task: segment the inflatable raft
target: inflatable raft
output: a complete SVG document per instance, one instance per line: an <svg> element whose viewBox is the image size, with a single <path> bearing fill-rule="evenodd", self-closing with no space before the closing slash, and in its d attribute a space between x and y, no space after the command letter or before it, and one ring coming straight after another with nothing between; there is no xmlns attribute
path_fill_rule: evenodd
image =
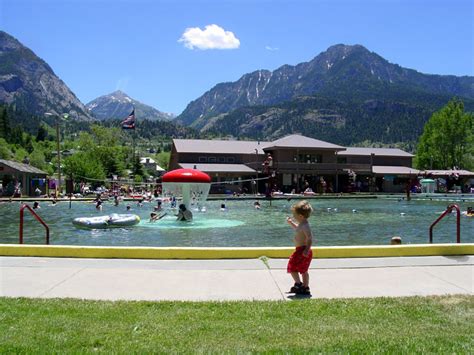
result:
<svg viewBox="0 0 474 355"><path fill-rule="evenodd" d="M138 215L130 214L113 214L108 216L92 217L83 217L75 218L72 222L75 226L84 228L95 229L99 229L112 228L132 226L137 224L140 222L140 218Z"/></svg>

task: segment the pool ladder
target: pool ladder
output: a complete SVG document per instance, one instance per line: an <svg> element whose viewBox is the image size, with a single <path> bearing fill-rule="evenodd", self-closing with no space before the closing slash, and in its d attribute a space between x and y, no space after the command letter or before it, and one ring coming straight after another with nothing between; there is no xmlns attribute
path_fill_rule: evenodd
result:
<svg viewBox="0 0 474 355"><path fill-rule="evenodd" d="M19 244L23 244L23 235L24 215L24 209L28 209L38 222L39 222L45 227L46 231L46 244L49 244L49 228L47 225L41 218L29 205L25 204L23 204L20 209L20 213L19 240Z"/></svg>
<svg viewBox="0 0 474 355"><path fill-rule="evenodd" d="M457 243L461 243L460 234L460 210L459 206L455 204L450 204L452 205L448 205L447 209L431 224L429 232L429 243L433 243L433 228L440 220L446 216L446 215L451 213L453 209L456 209L457 215L456 219L457 233L457 237L456 241Z"/></svg>

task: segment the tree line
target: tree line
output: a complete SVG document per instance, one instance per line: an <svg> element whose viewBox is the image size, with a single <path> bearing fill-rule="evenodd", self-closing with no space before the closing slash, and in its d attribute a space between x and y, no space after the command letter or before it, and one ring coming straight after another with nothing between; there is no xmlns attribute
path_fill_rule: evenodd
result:
<svg viewBox="0 0 474 355"><path fill-rule="evenodd" d="M203 138L197 131L183 127L179 127L169 122L159 122L141 121L136 131L123 131L120 127L120 121L91 122L77 121L60 122L61 134L60 141L63 154L62 167L65 174L76 181L87 179L104 180L114 175L127 176L127 170L131 171L136 181L141 181L156 173L151 171L145 171L138 157L146 155L156 160L161 167L168 168L172 138ZM417 140L404 140L403 135L398 137L406 150L415 147L415 167L419 169L447 169L456 168L474 170L474 114L465 111L464 103L458 99L452 99L444 107L432 114L430 119L420 128L422 132ZM55 122L22 112L18 112L15 107L4 105L0 107L0 159L12 160L28 163L52 175L55 171L57 164ZM277 125L290 131L296 127L305 135L315 130L313 122L300 118L294 121L276 119L268 124ZM249 134L243 134L236 129L230 133L241 139L250 138L266 140L280 137L267 137L268 132L263 125L259 128L255 126ZM261 106L233 111L228 117L237 125L246 120L245 116L252 112L265 113L266 109ZM323 139L327 135L334 138L332 131L337 131L339 122L335 121L318 127L316 132L325 136L316 138ZM291 103L292 112L304 112L308 105L315 107L310 102L301 106ZM408 112L403 112L404 120L397 121L402 125L413 125L413 120L408 119ZM220 138L219 132L213 130L206 133L206 138ZM380 110L382 115L387 111L385 106L379 107L375 106L364 109ZM377 128L377 121L373 120L366 130L370 131ZM362 145L366 146L381 145L366 139ZM327 114L330 110L325 104ZM390 130L382 134L390 134Z"/></svg>

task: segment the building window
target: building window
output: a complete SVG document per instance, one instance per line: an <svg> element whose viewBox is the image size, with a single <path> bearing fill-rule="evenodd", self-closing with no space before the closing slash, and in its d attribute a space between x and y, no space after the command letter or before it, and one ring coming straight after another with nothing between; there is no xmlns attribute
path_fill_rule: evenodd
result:
<svg viewBox="0 0 474 355"><path fill-rule="evenodd" d="M337 163L342 164L347 164L347 157L337 157Z"/></svg>
<svg viewBox="0 0 474 355"><path fill-rule="evenodd" d="M208 157L208 162L211 163L216 163L216 157Z"/></svg>
<svg viewBox="0 0 474 355"><path fill-rule="evenodd" d="M224 157L218 157L217 161L219 162L217 163L225 163L226 162L226 158Z"/></svg>
<svg viewBox="0 0 474 355"><path fill-rule="evenodd" d="M320 154L300 154L299 153L298 158L299 163L322 163L322 155Z"/></svg>
<svg viewBox="0 0 474 355"><path fill-rule="evenodd" d="M200 156L198 160L200 163L204 163L208 161L208 158L204 156Z"/></svg>
<svg viewBox="0 0 474 355"><path fill-rule="evenodd" d="M226 160L227 163L235 163L235 158L233 157L227 157Z"/></svg>

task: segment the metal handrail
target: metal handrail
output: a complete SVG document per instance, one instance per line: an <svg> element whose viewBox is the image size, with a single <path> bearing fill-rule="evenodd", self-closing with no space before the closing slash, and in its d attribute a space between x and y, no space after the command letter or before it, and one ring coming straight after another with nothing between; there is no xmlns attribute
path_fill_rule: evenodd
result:
<svg viewBox="0 0 474 355"><path fill-rule="evenodd" d="M49 244L49 228L47 225L41 218L29 205L25 204L23 204L20 209L20 221L19 240L19 244L23 244L23 234L24 214L24 208L28 209L38 222L39 222L45 227L46 231L46 244Z"/></svg>
<svg viewBox="0 0 474 355"><path fill-rule="evenodd" d="M456 221L457 227L457 243L461 243L460 234L460 216L461 214L459 206L455 204L450 204L452 205L448 205L447 209L431 224L429 232L429 242L433 244L433 228L440 220L446 216L446 215L451 213L453 209L456 209L457 213Z"/></svg>

